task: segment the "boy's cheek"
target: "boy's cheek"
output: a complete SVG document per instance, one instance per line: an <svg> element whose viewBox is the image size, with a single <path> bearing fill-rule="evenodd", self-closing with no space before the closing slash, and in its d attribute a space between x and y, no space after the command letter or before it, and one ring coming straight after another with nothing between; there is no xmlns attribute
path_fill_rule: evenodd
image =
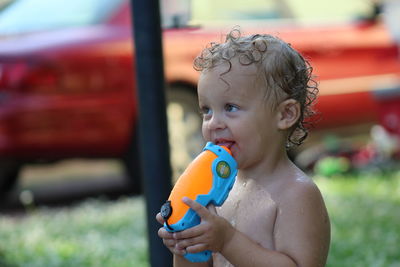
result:
<svg viewBox="0 0 400 267"><path fill-rule="evenodd" d="M203 138L206 142L211 141L210 134L208 130L206 130L204 125L203 123L202 134Z"/></svg>

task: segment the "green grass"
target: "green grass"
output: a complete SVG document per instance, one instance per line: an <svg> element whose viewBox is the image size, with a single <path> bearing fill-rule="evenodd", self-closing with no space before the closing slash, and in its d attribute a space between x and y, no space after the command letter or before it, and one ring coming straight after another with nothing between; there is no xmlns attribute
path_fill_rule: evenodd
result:
<svg viewBox="0 0 400 267"><path fill-rule="evenodd" d="M99 266L149 266L148 261L144 207L143 198L135 197L122 199L113 202L105 200L90 200L69 208L38 208L29 212L27 216L4 215L0 217L0 266ZM343 267L372 266L400 266L400 173L393 173L389 175L360 175L356 177L315 178L324 196L331 217L332 231L331 249L327 266Z"/></svg>
<svg viewBox="0 0 400 267"><path fill-rule="evenodd" d="M30 212L28 216L17 217L13 216L0 216L0 266L27 266L31 267L74 266L148 266L146 246L146 234L144 217L144 203L142 198L125 198L115 202L100 200L88 200L75 207L56 209L41 208Z"/></svg>
<svg viewBox="0 0 400 267"><path fill-rule="evenodd" d="M332 233L332 239L330 253L328 262L328 266L372 266L376 267L383 266L400 266L400 252L399 248L400 238L400 173L392 173L394 174L376 177L365 174L358 177L335 177L328 179L317 179L317 182L324 196L331 219Z"/></svg>

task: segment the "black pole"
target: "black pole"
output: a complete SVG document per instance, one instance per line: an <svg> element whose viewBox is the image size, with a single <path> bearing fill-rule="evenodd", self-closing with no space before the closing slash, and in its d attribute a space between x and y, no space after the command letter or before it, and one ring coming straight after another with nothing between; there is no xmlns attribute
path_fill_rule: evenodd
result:
<svg viewBox="0 0 400 267"><path fill-rule="evenodd" d="M138 90L139 108L139 141L142 175L142 179L143 191L146 198L146 205L150 263L152 267L159 267L172 266L172 255L164 246L161 239L157 236L157 232L160 226L155 220L155 216L160 209L161 205L165 202L171 189L171 171L169 157L169 150L165 100L164 81L162 46L162 38L160 20L160 8L158 0L131 0L131 11L133 19L133 33L135 46L136 70L136 74Z"/></svg>

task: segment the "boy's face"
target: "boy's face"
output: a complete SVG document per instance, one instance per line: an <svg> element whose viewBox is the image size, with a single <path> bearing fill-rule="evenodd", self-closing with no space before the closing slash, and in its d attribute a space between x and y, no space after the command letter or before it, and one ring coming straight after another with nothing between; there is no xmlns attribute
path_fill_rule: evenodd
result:
<svg viewBox="0 0 400 267"><path fill-rule="evenodd" d="M200 77L198 87L199 105L203 115L203 121L202 132L206 141L211 141L219 145L224 145L231 149L233 156L237 160L239 168L248 168L259 163L267 158L268 148L274 145L282 135L278 132L277 123L277 115L271 109L271 107L265 99L265 89L257 86L256 79L257 68L254 64L247 66L240 65L237 60L233 60L231 70L227 73L219 76L227 70L227 64L223 64L209 70L203 71Z"/></svg>

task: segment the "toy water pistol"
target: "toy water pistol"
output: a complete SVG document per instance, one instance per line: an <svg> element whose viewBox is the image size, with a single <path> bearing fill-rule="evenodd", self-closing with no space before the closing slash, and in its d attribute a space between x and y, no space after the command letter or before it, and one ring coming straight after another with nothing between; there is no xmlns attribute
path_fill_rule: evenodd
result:
<svg viewBox="0 0 400 267"><path fill-rule="evenodd" d="M189 208L186 204L182 202L182 198L186 196L205 206L212 204L216 206L222 206L234 184L237 172L237 164L229 149L224 146L219 146L212 143L208 142L201 153L190 163L182 175L180 176L171 192L167 201L161 208L161 215L165 221L164 226L167 231L172 232L182 231L200 223L200 218L195 211ZM187 253L184 257L192 262L203 262L208 261L211 256L211 251L206 250L198 253Z"/></svg>

